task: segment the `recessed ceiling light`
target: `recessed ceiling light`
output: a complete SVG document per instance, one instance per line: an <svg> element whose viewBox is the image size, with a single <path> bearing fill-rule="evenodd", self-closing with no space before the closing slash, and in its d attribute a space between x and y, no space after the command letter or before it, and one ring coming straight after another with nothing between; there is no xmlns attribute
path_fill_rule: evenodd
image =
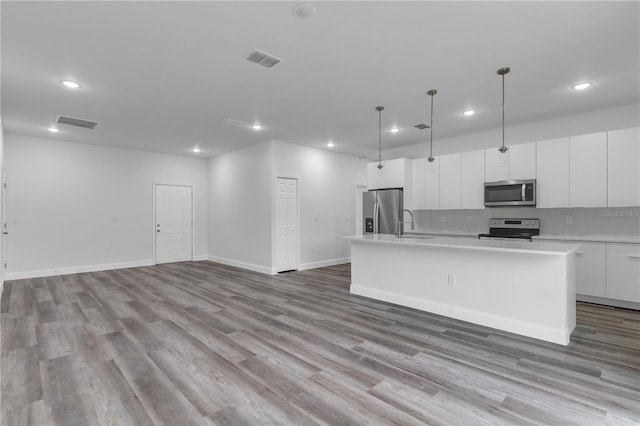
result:
<svg viewBox="0 0 640 426"><path fill-rule="evenodd" d="M400 128L394 127L390 129L390 132L393 133L397 133L401 130L399 129Z"/></svg>
<svg viewBox="0 0 640 426"><path fill-rule="evenodd" d="M200 148L196 147L195 147L191 150L195 153L199 153L201 151Z"/></svg>
<svg viewBox="0 0 640 426"><path fill-rule="evenodd" d="M254 124L251 126L253 130L261 130L263 128L262 125L258 124Z"/></svg>
<svg viewBox="0 0 640 426"><path fill-rule="evenodd" d="M327 144L327 147L331 148L334 147L334 143L331 141L330 140Z"/></svg>
<svg viewBox="0 0 640 426"><path fill-rule="evenodd" d="M60 130L58 128L54 127L50 127L47 129L49 132L56 133L60 132Z"/></svg>
<svg viewBox="0 0 640 426"><path fill-rule="evenodd" d="M591 82L581 82L583 83L579 83L573 86L572 85L572 89L577 90L579 91L584 90L592 86L594 84Z"/></svg>
<svg viewBox="0 0 640 426"><path fill-rule="evenodd" d="M67 88L76 89L81 87L81 85L80 84L74 81L68 80L63 80L59 82Z"/></svg>
<svg viewBox="0 0 640 426"><path fill-rule="evenodd" d="M466 116L471 116L475 114L477 112L474 110L467 110L463 112L463 115Z"/></svg>

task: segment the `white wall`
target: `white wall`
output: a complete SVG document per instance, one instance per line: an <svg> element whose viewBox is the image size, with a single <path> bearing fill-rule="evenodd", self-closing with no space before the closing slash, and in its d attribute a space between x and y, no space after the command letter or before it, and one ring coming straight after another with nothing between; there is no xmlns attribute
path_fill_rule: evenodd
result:
<svg viewBox="0 0 640 426"><path fill-rule="evenodd" d="M195 188L195 257L207 258L207 160L45 139L8 134L5 138L5 159L7 174L7 214L10 233L7 243L7 279L147 264L153 263L153 182L185 184L193 184Z"/></svg>
<svg viewBox="0 0 640 426"><path fill-rule="evenodd" d="M4 168L4 132L2 124L2 119L0 115L0 176L1 178ZM4 207L3 203L4 201L2 195L5 189L0 186L0 232L2 229L2 225L5 219L4 216ZM5 272L4 265L0 263L0 295L2 291L5 278ZM0 234L0 260L3 260L3 255L7 254L3 252L2 241L6 237ZM0 177L0 185L2 183Z"/></svg>
<svg viewBox="0 0 640 426"><path fill-rule="evenodd" d="M217 156L209 159L209 185L208 200L209 222L208 239L209 259L265 273L272 273L271 233L272 212L271 203L271 174L270 170L271 142L264 142L249 147Z"/></svg>
<svg viewBox="0 0 640 426"><path fill-rule="evenodd" d="M357 184L366 185L366 160L351 156L279 141L272 141L273 179L279 175L299 178L300 231L300 269L304 269L346 262L350 257L350 243L339 236L355 234L356 210L355 199L356 195L355 188ZM274 267L277 261L273 259Z"/></svg>
<svg viewBox="0 0 640 426"><path fill-rule="evenodd" d="M607 109L523 125L508 126L505 131L505 141L507 146L517 144L612 130L636 127L640 126L640 106L636 104L626 106ZM444 139L434 137L433 150L435 156L486 148L494 147L498 148L501 143L501 128L490 131ZM429 148L427 142L383 151L383 159L406 158L419 158L428 157ZM472 120L482 119L473 116ZM425 141L428 136L426 132Z"/></svg>

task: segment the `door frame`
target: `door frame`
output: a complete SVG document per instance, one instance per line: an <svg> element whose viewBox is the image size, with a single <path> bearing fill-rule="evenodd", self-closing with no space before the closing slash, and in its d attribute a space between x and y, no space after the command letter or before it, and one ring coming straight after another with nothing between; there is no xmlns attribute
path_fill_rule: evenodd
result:
<svg viewBox="0 0 640 426"><path fill-rule="evenodd" d="M355 186L355 228L355 235L361 236L364 232L363 231L364 227L363 218L363 199L362 194L368 191L367 185L357 184Z"/></svg>
<svg viewBox="0 0 640 426"><path fill-rule="evenodd" d="M151 226L152 240L152 257L153 265L157 265L156 240L156 192L157 186L179 186L191 188L191 228L190 226L191 234L191 261L194 261L195 255L195 223L196 225L195 216L195 185L182 183L168 182L154 182L152 184L152 222Z"/></svg>
<svg viewBox="0 0 640 426"><path fill-rule="evenodd" d="M271 200L272 222L272 233L271 237L272 245L272 265L271 269L272 275L278 275L277 240L277 227L276 204L278 187L277 183L279 178L290 179L295 179L297 183L296 187L297 191L296 201L297 199L296 214L296 218L298 226L297 233L297 270L300 270L301 260L300 254L301 252L300 240L301 230L300 214L301 196L301 181L300 176L283 174L275 174L272 181L272 195Z"/></svg>

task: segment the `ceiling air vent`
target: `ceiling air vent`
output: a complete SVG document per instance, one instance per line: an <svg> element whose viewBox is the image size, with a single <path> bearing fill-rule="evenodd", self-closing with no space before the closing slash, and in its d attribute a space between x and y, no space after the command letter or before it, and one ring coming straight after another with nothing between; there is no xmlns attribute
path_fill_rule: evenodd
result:
<svg viewBox="0 0 640 426"><path fill-rule="evenodd" d="M425 129L430 128L430 126L424 123L419 123L421 124L414 125L414 127L421 130Z"/></svg>
<svg viewBox="0 0 640 426"><path fill-rule="evenodd" d="M93 130L99 123L97 122L91 121L75 118L63 116L58 116L56 123L61 124L84 128Z"/></svg>
<svg viewBox="0 0 640 426"><path fill-rule="evenodd" d="M265 52L263 52L255 49L245 58L250 61L268 68L271 68L282 61L281 60Z"/></svg>

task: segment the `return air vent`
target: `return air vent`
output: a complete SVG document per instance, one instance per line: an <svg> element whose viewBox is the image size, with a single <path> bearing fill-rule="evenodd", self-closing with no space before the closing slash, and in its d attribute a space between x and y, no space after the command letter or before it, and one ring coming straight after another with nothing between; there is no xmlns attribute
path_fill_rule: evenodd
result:
<svg viewBox="0 0 640 426"><path fill-rule="evenodd" d="M430 128L430 126L424 123L421 123L413 126L416 128L422 130L429 128Z"/></svg>
<svg viewBox="0 0 640 426"><path fill-rule="evenodd" d="M91 121L75 118L63 116L58 116L57 121L58 124L62 124L67 125L84 128L93 130L99 123L97 122Z"/></svg>
<svg viewBox="0 0 640 426"><path fill-rule="evenodd" d="M255 49L245 58L249 61L263 66L269 68L271 68L280 62L281 60L265 52L264 52Z"/></svg>

